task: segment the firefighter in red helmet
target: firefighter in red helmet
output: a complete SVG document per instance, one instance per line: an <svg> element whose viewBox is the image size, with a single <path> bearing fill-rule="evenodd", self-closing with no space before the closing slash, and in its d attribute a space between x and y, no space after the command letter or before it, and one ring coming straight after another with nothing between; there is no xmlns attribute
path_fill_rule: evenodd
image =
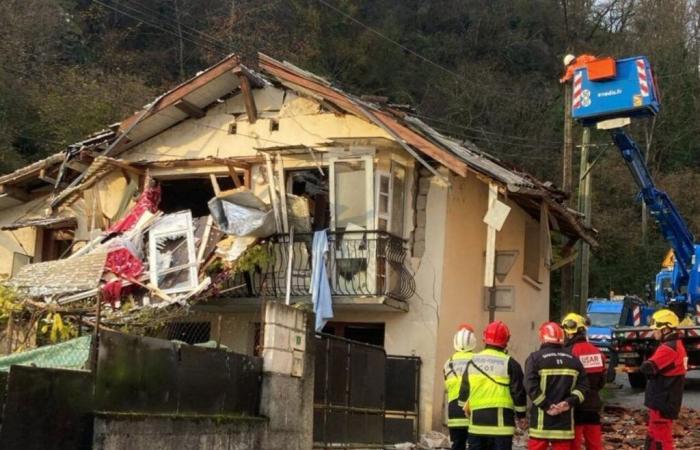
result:
<svg viewBox="0 0 700 450"><path fill-rule="evenodd" d="M470 418L469 436L468 441L470 450L511 450L516 423L522 428L527 427L526 414L526 395L523 385L523 373L520 364L506 353L506 347L510 338L508 327L503 322L495 321L488 325L483 333L484 350L473 356L462 379L459 397L459 403Z"/></svg>
<svg viewBox="0 0 700 450"><path fill-rule="evenodd" d="M572 409L583 402L587 389L586 372L578 359L563 349L564 332L558 323L548 321L539 328L541 347L527 358L525 369L525 386L533 405L530 411L530 435L528 446L529 450L547 450L551 444L552 450L571 450L575 435Z"/></svg>

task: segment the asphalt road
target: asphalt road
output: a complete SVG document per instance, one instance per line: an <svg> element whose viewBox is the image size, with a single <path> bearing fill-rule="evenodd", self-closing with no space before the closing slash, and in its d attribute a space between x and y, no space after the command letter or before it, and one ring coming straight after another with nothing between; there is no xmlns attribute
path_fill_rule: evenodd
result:
<svg viewBox="0 0 700 450"><path fill-rule="evenodd" d="M615 405L630 408L643 408L644 391L631 388L627 379L627 375L618 373L614 385L608 384L606 391L603 395L607 404ZM690 371L687 377L683 401L683 406L693 409L700 410L700 371Z"/></svg>

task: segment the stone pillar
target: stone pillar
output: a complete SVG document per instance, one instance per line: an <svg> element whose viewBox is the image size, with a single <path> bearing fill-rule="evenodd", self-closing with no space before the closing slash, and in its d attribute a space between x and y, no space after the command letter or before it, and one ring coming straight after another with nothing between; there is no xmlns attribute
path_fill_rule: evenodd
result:
<svg viewBox="0 0 700 450"><path fill-rule="evenodd" d="M268 430L263 449L307 450L313 448L314 349L314 338L313 314L278 302L267 302L264 309L263 338L263 375L260 413L269 419Z"/></svg>

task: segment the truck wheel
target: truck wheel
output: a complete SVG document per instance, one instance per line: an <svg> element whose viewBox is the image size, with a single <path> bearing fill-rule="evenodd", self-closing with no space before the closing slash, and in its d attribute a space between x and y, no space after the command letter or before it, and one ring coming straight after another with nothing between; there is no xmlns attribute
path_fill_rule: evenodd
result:
<svg viewBox="0 0 700 450"><path fill-rule="evenodd" d="M628 378L630 385L633 389L645 389L646 385L646 378L643 374L638 372L628 373Z"/></svg>

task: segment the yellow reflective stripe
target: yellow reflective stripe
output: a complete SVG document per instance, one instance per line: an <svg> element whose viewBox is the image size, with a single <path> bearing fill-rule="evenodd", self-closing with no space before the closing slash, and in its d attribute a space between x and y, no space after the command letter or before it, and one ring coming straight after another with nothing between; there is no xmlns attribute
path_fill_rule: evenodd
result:
<svg viewBox="0 0 700 450"><path fill-rule="evenodd" d="M527 411L527 407L525 406L514 406L514 411L519 412L525 412Z"/></svg>
<svg viewBox="0 0 700 450"><path fill-rule="evenodd" d="M574 369L560 368L556 369L540 369L539 371L540 375L568 375L576 377L578 376L578 371Z"/></svg>
<svg viewBox="0 0 700 450"><path fill-rule="evenodd" d="M447 423L448 427L465 427L469 426L470 423L469 419L464 418L460 418L458 419L448 419Z"/></svg>
<svg viewBox="0 0 700 450"><path fill-rule="evenodd" d="M536 429L540 429L541 430L544 426L544 413L541 409L537 408L536 410L537 414L537 425Z"/></svg>
<svg viewBox="0 0 700 450"><path fill-rule="evenodd" d="M466 406L466 401L459 401L458 399L458 403L457 403L459 407L464 408L465 404Z"/></svg>
<svg viewBox="0 0 700 450"><path fill-rule="evenodd" d="M574 432L566 430L550 430L534 429L530 429L529 434L532 437L544 439L550 438L559 439L574 439Z"/></svg>
<svg viewBox="0 0 700 450"><path fill-rule="evenodd" d="M505 426L504 421L503 408L498 408L497 412L498 422L498 426L499 428L503 428Z"/></svg>
<svg viewBox="0 0 700 450"><path fill-rule="evenodd" d="M584 396L582 392L576 389L574 389L571 393L577 397L578 397L580 402L583 402L584 400Z"/></svg>
<svg viewBox="0 0 700 450"><path fill-rule="evenodd" d="M476 425L472 423L469 428L469 433L475 435L500 436L512 436L515 432L515 426L504 426L502 427L494 426Z"/></svg>
<svg viewBox="0 0 700 450"><path fill-rule="evenodd" d="M536 398L532 401L534 405L538 406L545 400L546 396L545 392L546 386L546 380L547 376L546 374L542 374L540 380L540 390L541 394Z"/></svg>

